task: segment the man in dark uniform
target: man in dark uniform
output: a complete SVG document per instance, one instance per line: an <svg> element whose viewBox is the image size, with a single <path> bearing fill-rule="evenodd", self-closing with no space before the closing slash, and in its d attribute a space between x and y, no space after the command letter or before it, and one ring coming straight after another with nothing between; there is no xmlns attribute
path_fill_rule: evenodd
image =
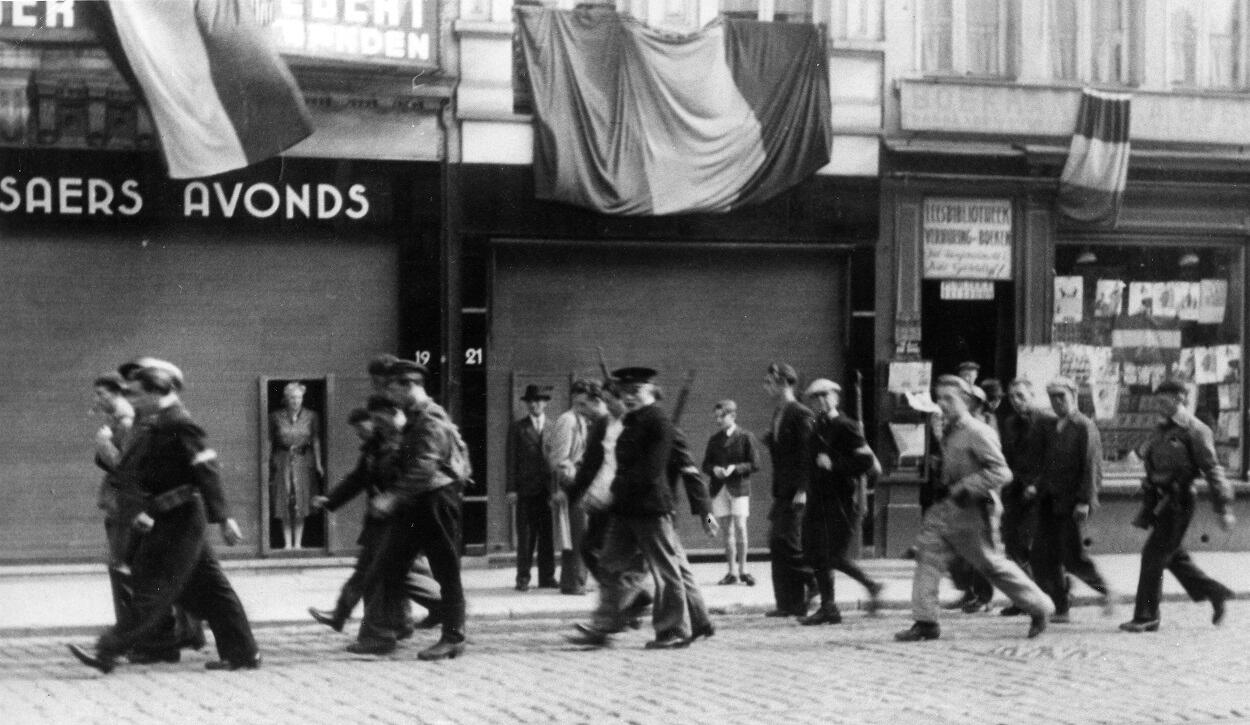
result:
<svg viewBox="0 0 1250 725"><path fill-rule="evenodd" d="M347 650L360 654L384 654L393 651L404 627L407 576L417 555L425 553L442 594L443 608L441 640L418 653L419 660L451 659L463 653L465 638L465 602L460 571L459 547L462 533L462 489L466 481L452 464L467 451L459 432L443 408L433 401L425 391L426 368L416 362L398 359L388 371L387 395L402 408L406 417L394 483L371 500L370 513L385 520L376 556L365 578L366 598L365 614L357 639Z"/></svg>
<svg viewBox="0 0 1250 725"><path fill-rule="evenodd" d="M521 398L527 409L527 414L510 425L506 446L506 495L508 503L515 507L517 548L515 588L519 591L529 591L534 554L536 548L539 588L558 588L559 583L555 576L553 517L551 494L552 473L544 451L544 443L551 436L552 422L547 419L545 409L551 397L547 389L530 383Z"/></svg>
<svg viewBox="0 0 1250 725"><path fill-rule="evenodd" d="M312 502L314 508L334 511L363 492L370 501L388 486L396 475L401 433L405 420L393 401L381 394L369 397L365 408L353 414L351 422L363 441L357 466L325 496L315 497ZM366 512L358 542L360 548L353 573L342 587L334 609L330 612L308 608L313 619L340 632L355 606L365 596L364 583L367 572L375 556L382 522ZM441 594L436 581L423 573L409 571L406 590L410 599L426 609L430 614L418 625L422 628L432 628L441 622ZM406 627L399 634L412 631Z"/></svg>
<svg viewBox="0 0 1250 725"><path fill-rule="evenodd" d="M1054 602L1056 610L1050 621L1058 623L1068 623L1070 603L1068 574L1074 575L1103 596L1105 615L1113 614L1113 598L1106 583L1089 554L1085 541L1086 523L1092 510L1097 504L1102 475L1102 454L1101 437L1093 421L1077 409L1077 384L1071 378L1059 377L1047 386L1046 390L1057 419L1047 423L1043 430L1042 466L1037 485L1037 526L1031 555L1032 577Z"/></svg>
<svg viewBox="0 0 1250 725"><path fill-rule="evenodd" d="M1012 479L1001 491L1003 510L1001 525L1001 537L1006 555L1029 575L1033 574L1029 565L1030 550L1035 524L1035 500L1037 489L1037 477L1042 461L1043 429L1048 423L1053 425L1053 414L1035 406L1032 382L1026 378L1018 378L1009 384L1008 397L1010 411L1002 420L999 428L1004 457L1013 475ZM1017 616L1025 613L1012 604L1001 611L1003 616Z"/></svg>
<svg viewBox="0 0 1250 725"><path fill-rule="evenodd" d="M1133 619L1120 625L1121 630L1137 633L1157 630L1160 622L1159 610L1163 570L1170 570L1194 601L1210 601L1213 610L1212 623L1220 625L1225 615L1225 602L1235 595L1229 588L1206 575L1191 559L1182 544L1195 509L1194 481L1200 474L1206 479L1215 511L1224 530L1230 530L1236 523L1232 509L1233 491L1216 456L1211 429L1186 410L1186 389L1182 383L1169 380L1160 384L1156 391L1156 404L1163 420L1138 452L1145 465L1147 475L1143 481L1144 500L1141 511L1133 523L1138 527L1151 529L1144 545Z"/></svg>
<svg viewBox="0 0 1250 725"><path fill-rule="evenodd" d="M113 627L98 639L94 653L72 644L69 649L82 662L108 674L119 657L166 625L171 606L177 603L207 622L213 631L220 660L207 663L208 669L256 669L261 661L244 609L216 559L205 537L206 523L219 523L223 538L230 546L242 539L237 523L230 516L218 473L216 453L206 445L204 431L193 422L177 396L173 366L167 364L136 367L127 371L127 392L139 417L152 417L141 438L126 450L118 464L117 476L133 481L133 489L145 495L140 512L134 519L134 526L145 533L132 560L134 620L127 626Z"/></svg>
<svg viewBox="0 0 1250 725"><path fill-rule="evenodd" d="M674 507L674 445L679 433L656 403L655 371L648 368L624 368L614 372L626 412L615 448L617 470L610 486L609 514L597 569L601 584L600 600L591 625L579 625L580 633L569 638L578 644L603 645L609 636L625 628L638 595L639 554L657 581L653 620L657 638L647 644L647 649L669 649L687 646L698 636L710 636L714 631L707 617L683 549L672 523ZM692 508L703 511L706 530L716 530L704 486L700 504L697 492L692 496ZM678 462L679 471L698 476L698 471L687 450Z"/></svg>
<svg viewBox="0 0 1250 725"><path fill-rule="evenodd" d="M862 584L870 594L869 612L876 610L883 585L873 580L848 556L850 547L859 531L866 493L862 488L862 479L874 466L875 456L866 441L858 423L840 415L838 407L842 388L837 383L823 378L812 381L805 394L817 416L809 448L808 498L802 528L804 553L813 570L820 597L820 606L815 612L798 620L803 625L838 624L842 619L834 595L834 571L840 571Z"/></svg>
<svg viewBox="0 0 1250 725"><path fill-rule="evenodd" d="M807 495L808 451L814 420L812 412L797 400L795 393L798 377L794 368L786 364L773 364L768 368L764 381L764 389L777 403L765 441L769 449L773 467L773 501L769 514L770 528L768 541L775 606L766 616L774 617L807 616L809 592L815 592L814 575L802 556L801 523Z"/></svg>

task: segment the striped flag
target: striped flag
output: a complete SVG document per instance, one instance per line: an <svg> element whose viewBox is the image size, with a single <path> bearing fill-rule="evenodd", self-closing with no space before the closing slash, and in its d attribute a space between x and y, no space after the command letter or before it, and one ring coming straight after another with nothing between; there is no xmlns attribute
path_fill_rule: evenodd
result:
<svg viewBox="0 0 1250 725"><path fill-rule="evenodd" d="M821 32L815 25L728 20L716 21L697 33L681 36L657 31L601 5L569 11L518 5L514 9L528 88L517 88L521 98L528 89L535 117L534 165L536 196L618 215L662 215L698 212L723 212L766 200L800 183L829 161L832 136L828 71Z"/></svg>
<svg viewBox="0 0 1250 725"><path fill-rule="evenodd" d="M1069 154L1060 178L1058 210L1069 218L1080 222L1115 225L1126 183L1130 152L1129 132L1131 95L1114 94L1085 89L1082 94L1076 127L1072 140Z"/></svg>
<svg viewBox="0 0 1250 725"><path fill-rule="evenodd" d="M90 3L94 26L120 70L142 95L153 119L171 178L194 178L218 174L248 166L278 154L312 134L312 122L294 78L256 20L252 0L110 0L106 3Z"/></svg>

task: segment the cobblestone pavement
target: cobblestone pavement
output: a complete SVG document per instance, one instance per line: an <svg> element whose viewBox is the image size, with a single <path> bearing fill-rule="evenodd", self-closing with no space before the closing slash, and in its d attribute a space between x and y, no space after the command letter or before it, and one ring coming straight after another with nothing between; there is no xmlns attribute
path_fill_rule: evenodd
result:
<svg viewBox="0 0 1250 725"><path fill-rule="evenodd" d="M415 659L424 633L389 657L360 657L342 650L350 640L316 625L261 628L257 634L265 655L265 666L257 672L213 673L201 669L207 653L189 653L179 665L125 666L105 677L71 660L63 637L11 637L0 640L0 718L7 723L83 722L170 723L453 723L578 722L764 724L771 723L1169 723L1250 722L1250 605L1232 603L1224 628L1211 627L1206 605L1168 603L1162 630L1155 634L1131 635L1115 630L1128 611L1108 620L1092 607L1074 609L1074 623L1054 626L1036 641L1022 638L1028 620L987 614L947 616L941 640L912 644L893 643L891 635L911 622L901 611L873 618L854 612L841 626L801 627L790 621L743 615L719 615L717 635L683 651L644 651L648 630L621 636L611 649L583 650L563 642L570 620L471 622L471 645L463 658L438 664Z"/></svg>

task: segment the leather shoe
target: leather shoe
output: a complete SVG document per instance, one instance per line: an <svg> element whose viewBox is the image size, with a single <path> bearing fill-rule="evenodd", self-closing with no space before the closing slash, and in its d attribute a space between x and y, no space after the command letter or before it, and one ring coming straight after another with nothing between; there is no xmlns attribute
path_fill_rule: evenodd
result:
<svg viewBox="0 0 1250 725"><path fill-rule="evenodd" d="M424 619L414 625L417 629L431 629L440 625L443 623L445 616L440 610L430 610Z"/></svg>
<svg viewBox="0 0 1250 725"><path fill-rule="evenodd" d="M866 605L866 612L871 615L876 614L879 610L881 606L881 595L884 589L884 583L875 581L869 584L867 588L869 596L869 599Z"/></svg>
<svg viewBox="0 0 1250 725"><path fill-rule="evenodd" d="M262 663L262 659L261 654L257 653L250 658L244 661L237 662L228 660L222 660L210 661L205 664L205 669L210 670L237 671L235 670L246 669L252 670L259 669Z"/></svg>
<svg viewBox="0 0 1250 725"><path fill-rule="evenodd" d="M578 586L573 588L561 588L561 594L573 596L582 596L588 593L584 586Z"/></svg>
<svg viewBox="0 0 1250 725"><path fill-rule="evenodd" d="M937 640L940 636L940 628L937 623L916 621L909 629L898 632L894 635L895 641L906 642L913 642L931 640Z"/></svg>
<svg viewBox="0 0 1250 725"><path fill-rule="evenodd" d="M364 641L357 641L350 644L346 647L346 651L354 654L373 655L384 655L392 653L397 649L395 643Z"/></svg>
<svg viewBox="0 0 1250 725"><path fill-rule="evenodd" d="M654 650L663 650L683 648L688 647L693 639L673 635L667 635L645 643L645 649Z"/></svg>
<svg viewBox="0 0 1250 725"><path fill-rule="evenodd" d="M114 670L117 663L113 657L90 652L81 646L72 644L67 647L73 655L82 663L99 671L104 674L108 674Z"/></svg>
<svg viewBox="0 0 1250 725"><path fill-rule="evenodd" d="M319 623L327 626L337 632L341 632L344 626L344 621L337 618L332 613L317 609L313 607L309 607L308 612L313 619Z"/></svg>
<svg viewBox="0 0 1250 725"><path fill-rule="evenodd" d="M755 578L750 574L744 572L741 576L741 580L745 585L750 586L755 586L756 582Z"/></svg>
<svg viewBox="0 0 1250 725"><path fill-rule="evenodd" d="M739 580L737 576L731 573L727 573L722 579L717 582L718 585L733 585L738 584Z"/></svg>
<svg viewBox="0 0 1250 725"><path fill-rule="evenodd" d="M1048 619L1046 615L1032 615L1031 622L1026 636L1030 639L1034 638L1042 634L1047 628Z"/></svg>
<svg viewBox="0 0 1250 725"><path fill-rule="evenodd" d="M515 585L515 589L522 592L529 591L531 587L528 581L518 581Z"/></svg>
<svg viewBox="0 0 1250 725"><path fill-rule="evenodd" d="M574 645L599 647L609 645L610 638L610 634L591 625L580 623L574 624L577 633L566 635L566 640Z"/></svg>
<svg viewBox="0 0 1250 725"><path fill-rule="evenodd" d="M1159 629L1160 620L1156 619L1145 621L1141 621L1134 619L1119 625L1119 629L1124 631L1133 633L1154 632Z"/></svg>
<svg viewBox="0 0 1250 725"><path fill-rule="evenodd" d="M410 625L398 628L396 632L396 641L403 641L411 638L415 631L415 625Z"/></svg>
<svg viewBox="0 0 1250 725"><path fill-rule="evenodd" d="M836 609L827 609L821 608L809 615L798 619L799 624L806 626L829 624L839 624L843 621L840 612Z"/></svg>
<svg viewBox="0 0 1250 725"><path fill-rule="evenodd" d="M1013 604L1004 608L1000 611L1000 615L1009 617L1012 616L1020 616L1026 613L1023 609Z"/></svg>
<svg viewBox="0 0 1250 725"><path fill-rule="evenodd" d="M965 604L961 607L962 611L969 614L977 613L989 610L990 605L990 601L974 597L971 601Z"/></svg>
<svg viewBox="0 0 1250 725"><path fill-rule="evenodd" d="M692 643L700 637L711 638L715 633L715 626L709 622L703 625L693 628L689 641Z"/></svg>
<svg viewBox="0 0 1250 725"><path fill-rule="evenodd" d="M424 661L434 661L446 659L454 659L463 653L465 649L465 643L461 641L456 642L440 639L437 643L423 650L418 653L418 659Z"/></svg>
<svg viewBox="0 0 1250 725"><path fill-rule="evenodd" d="M1233 597L1232 593L1222 593L1209 598L1212 606L1212 624L1216 626L1221 625L1226 613L1225 602Z"/></svg>
<svg viewBox="0 0 1250 725"><path fill-rule="evenodd" d="M540 581L537 588L552 589L558 589L560 586L558 581L553 579L553 580L544 581Z"/></svg>
<svg viewBox="0 0 1250 725"><path fill-rule="evenodd" d="M129 653L126 657L129 663L137 665L143 665L163 663L176 663L180 661L180 651L175 649L152 652L150 651L139 651Z"/></svg>

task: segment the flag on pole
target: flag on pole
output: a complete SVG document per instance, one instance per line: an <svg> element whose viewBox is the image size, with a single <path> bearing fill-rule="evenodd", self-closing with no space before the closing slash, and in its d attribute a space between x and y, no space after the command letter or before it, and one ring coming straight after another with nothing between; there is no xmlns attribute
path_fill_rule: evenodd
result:
<svg viewBox="0 0 1250 725"><path fill-rule="evenodd" d="M536 196L618 215L662 215L698 212L723 212L766 200L800 183L829 162L832 138L829 73L821 29L810 24L717 20L696 33L680 36L652 29L605 6L589 6L570 11L517 5L517 38L530 87L517 89L520 97L529 92L535 117L534 166Z"/></svg>
<svg viewBox="0 0 1250 725"><path fill-rule="evenodd" d="M213 175L242 168L280 153L312 134L312 122L295 79L255 18L251 0L110 0L106 3L89 3L94 27L118 67L146 101L172 178L193 178Z"/></svg>
<svg viewBox="0 0 1250 725"><path fill-rule="evenodd" d="M1085 88L1082 94L1076 127L1071 143L1069 154L1060 178L1058 210L1071 219L1082 222L1115 225L1126 183L1130 152L1129 132L1131 95L1106 93Z"/></svg>

